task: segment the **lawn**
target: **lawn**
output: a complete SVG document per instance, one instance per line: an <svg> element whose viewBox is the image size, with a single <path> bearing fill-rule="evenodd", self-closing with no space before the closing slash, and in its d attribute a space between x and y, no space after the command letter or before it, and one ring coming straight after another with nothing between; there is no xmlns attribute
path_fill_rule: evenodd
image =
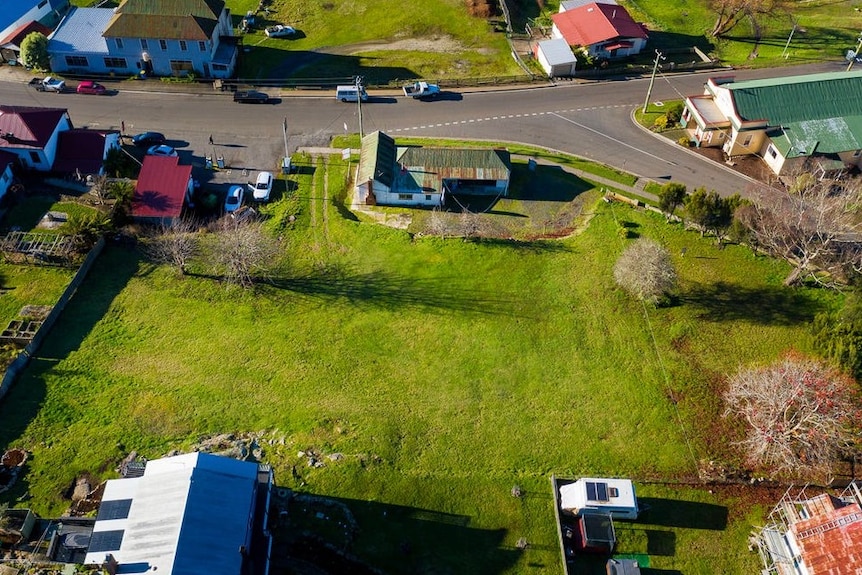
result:
<svg viewBox="0 0 862 575"><path fill-rule="evenodd" d="M782 287L786 266L734 245L718 250L713 240L665 223L664 217L592 198L585 206L589 224L580 234L558 241L467 241L418 236L363 221L344 209L346 163L305 158L264 210L272 230L283 237L286 259L271 284L250 293L149 264L130 248L108 247L22 379L0 407L0 443L33 451L28 474L12 495L31 494L30 506L48 517L66 509L65 492L80 473L106 479L129 449L151 458L188 446L206 434L262 432L265 459L273 464L279 485L347 501L362 527L351 551L388 572L515 573L560 572L548 475L621 475L644 481L696 478L700 460L737 461L726 441L735 433L720 417L721 377L748 363L773 359L785 349L810 350L807 326L816 311L835 302L827 292ZM706 565L722 565L722 573L752 573L757 558L745 551L745 535L757 510L730 497L682 488L663 492L668 499L695 500L727 508L725 525L708 529L686 524L672 526L674 546L655 548L636 528L623 549L648 555L651 567L701 573ZM610 269L625 244L622 229L631 237L652 236L668 246L680 271L682 289L676 306L654 310L642 307L615 288ZM300 453L314 450L326 465L310 468ZM515 499L510 492L517 483L526 495ZM515 546L522 536L531 544L524 552Z"/></svg>

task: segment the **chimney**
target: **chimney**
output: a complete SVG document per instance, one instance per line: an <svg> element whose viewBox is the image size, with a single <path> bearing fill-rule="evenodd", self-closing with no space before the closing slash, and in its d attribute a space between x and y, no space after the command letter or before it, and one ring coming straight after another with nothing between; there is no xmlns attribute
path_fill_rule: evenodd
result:
<svg viewBox="0 0 862 575"><path fill-rule="evenodd" d="M119 564L112 554L107 554L103 562L102 567L109 575L117 575L119 568Z"/></svg>

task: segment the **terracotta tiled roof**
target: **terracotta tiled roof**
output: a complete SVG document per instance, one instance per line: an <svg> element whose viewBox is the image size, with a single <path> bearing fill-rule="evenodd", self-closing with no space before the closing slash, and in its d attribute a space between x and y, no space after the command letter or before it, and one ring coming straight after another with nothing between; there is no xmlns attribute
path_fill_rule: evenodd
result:
<svg viewBox="0 0 862 575"><path fill-rule="evenodd" d="M801 558L810 575L854 575L862 573L862 508L856 503L846 505L841 501L825 494L814 498L805 505L811 517L793 524L790 529L794 536L800 551Z"/></svg>
<svg viewBox="0 0 862 575"><path fill-rule="evenodd" d="M552 19L562 35L570 45L587 46L619 38L641 38L646 39L647 35L642 25L635 22L623 7L611 4L591 3L577 8L553 15Z"/></svg>
<svg viewBox="0 0 862 575"><path fill-rule="evenodd" d="M40 149L45 147L61 120L68 112L63 109L15 106L0 105L0 148L29 148Z"/></svg>
<svg viewBox="0 0 862 575"><path fill-rule="evenodd" d="M181 213L192 169L191 165L179 165L179 157L146 156L136 186L132 201L132 216L136 218L146 218L169 219L179 217Z"/></svg>

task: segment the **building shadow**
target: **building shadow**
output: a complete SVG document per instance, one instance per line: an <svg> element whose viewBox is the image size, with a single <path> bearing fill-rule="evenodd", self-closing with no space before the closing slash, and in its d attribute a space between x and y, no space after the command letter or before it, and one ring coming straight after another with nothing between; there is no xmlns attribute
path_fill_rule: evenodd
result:
<svg viewBox="0 0 862 575"><path fill-rule="evenodd" d="M513 163L510 185L511 194L508 199L535 201L560 202L570 202L580 194L594 188L593 184L573 174L566 172L560 165L551 165L537 164L532 167L530 163Z"/></svg>
<svg viewBox="0 0 862 575"><path fill-rule="evenodd" d="M726 529L728 517L728 509L724 506L700 502L650 497L638 497L638 502L642 512L638 519L637 523L642 524L678 528L711 530L720 531ZM657 538L662 537L656 534Z"/></svg>

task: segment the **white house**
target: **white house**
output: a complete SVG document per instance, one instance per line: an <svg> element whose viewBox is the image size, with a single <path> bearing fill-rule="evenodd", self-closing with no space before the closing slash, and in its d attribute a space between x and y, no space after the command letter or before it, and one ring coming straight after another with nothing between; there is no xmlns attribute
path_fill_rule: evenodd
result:
<svg viewBox="0 0 862 575"><path fill-rule="evenodd" d="M124 0L117 8L77 8L70 11L49 39L48 51L51 59L51 69L56 72L112 74L134 76L143 73L161 76L183 76L191 74L207 78L225 78L231 76L235 69L238 50L237 40L234 36L230 11L222 0Z"/></svg>
<svg viewBox="0 0 862 575"><path fill-rule="evenodd" d="M551 34L553 38L564 38L569 45L584 47L593 57L611 59L639 54L645 46L648 38L645 26L634 21L624 7L613 4L592 2L573 7L552 15L552 30Z"/></svg>
<svg viewBox="0 0 862 575"><path fill-rule="evenodd" d="M855 166L862 166L862 101L858 96L862 91L862 72L847 72L843 71L737 82L731 77L714 77L706 82L703 94L687 97L681 122L697 146L721 147L726 156L757 155L778 175L802 169L811 171L821 176Z"/></svg>
<svg viewBox="0 0 862 575"><path fill-rule="evenodd" d="M639 511L634 486L631 480L608 478L582 478L572 483L560 487L560 508L576 515L595 512L608 514L615 518L636 520Z"/></svg>
<svg viewBox="0 0 862 575"><path fill-rule="evenodd" d="M0 105L0 149L15 155L22 166L34 170L46 172L51 170L56 158L60 133L73 127L66 109Z"/></svg>
<svg viewBox="0 0 862 575"><path fill-rule="evenodd" d="M52 29L68 9L69 5L69 0L0 0L0 39L5 38L16 30L33 22L37 22Z"/></svg>
<svg viewBox="0 0 862 575"><path fill-rule="evenodd" d="M577 60L568 43L562 38L556 38L537 42L534 48L534 55L542 68L548 76L552 78L559 77L569 77L575 75Z"/></svg>
<svg viewBox="0 0 862 575"><path fill-rule="evenodd" d="M160 575L268 575L271 540L266 526L273 476L269 466L203 453L191 453L147 462L142 476L107 481L84 563L90 565L108 565L117 573L156 573Z"/></svg>
<svg viewBox="0 0 862 575"><path fill-rule="evenodd" d="M415 147L398 147L390 136L378 131L368 135L362 139L360 160L355 191L358 203L373 205L437 206L443 203L447 195L462 195L507 196L510 175L510 163L509 154L506 150L484 149Z"/></svg>

